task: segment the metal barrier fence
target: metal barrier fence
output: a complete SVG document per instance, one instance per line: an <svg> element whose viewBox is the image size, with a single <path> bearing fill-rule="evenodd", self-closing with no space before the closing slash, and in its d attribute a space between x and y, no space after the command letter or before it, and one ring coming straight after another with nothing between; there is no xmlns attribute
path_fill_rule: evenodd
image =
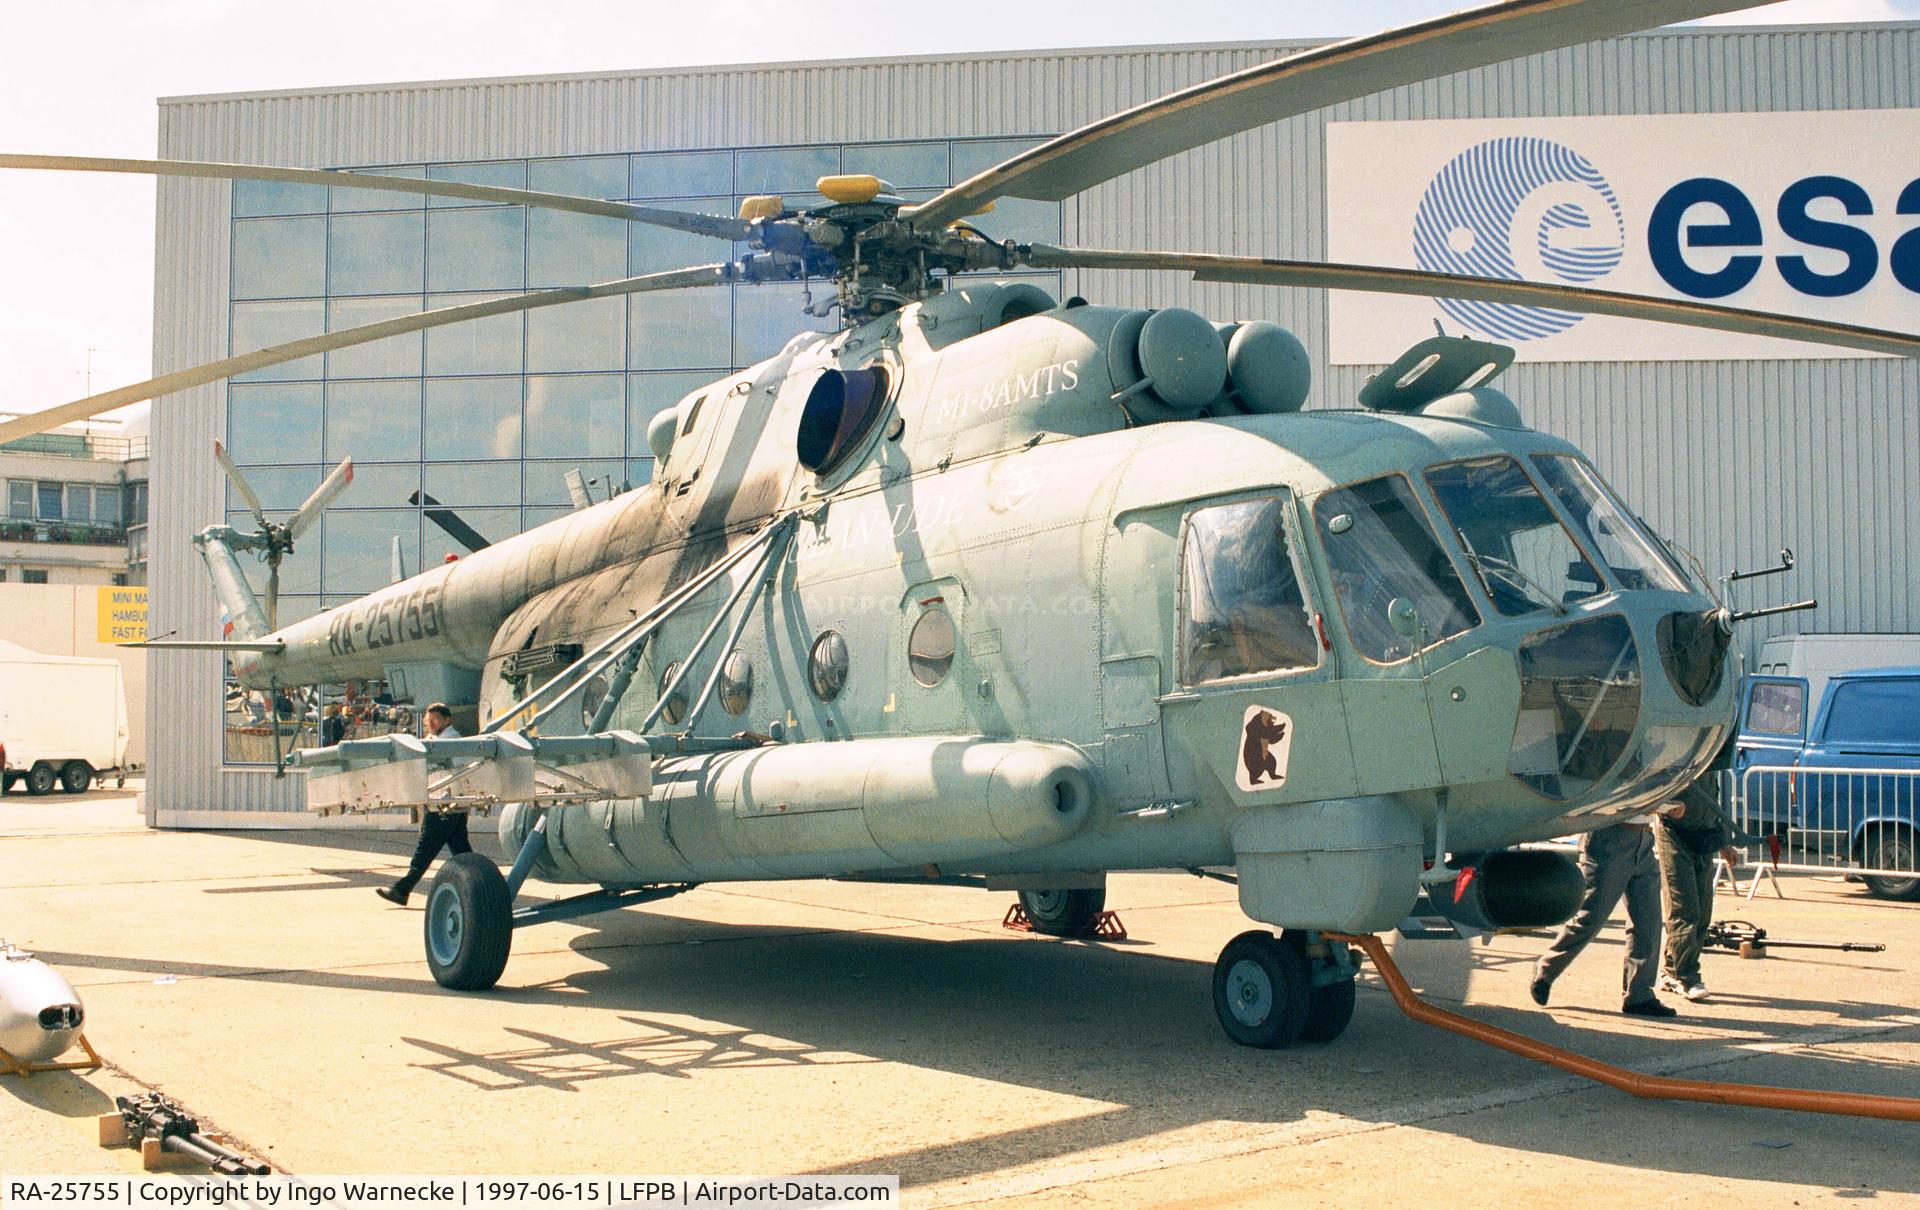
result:
<svg viewBox="0 0 1920 1210"><path fill-rule="evenodd" d="M1873 894L1886 898L1920 900L1920 770L1876 768L1805 768L1781 766L1753 766L1733 775L1728 798L1730 820L1740 832L1759 839L1744 848L1749 861L1788 871L1847 874L1860 877Z"/></svg>

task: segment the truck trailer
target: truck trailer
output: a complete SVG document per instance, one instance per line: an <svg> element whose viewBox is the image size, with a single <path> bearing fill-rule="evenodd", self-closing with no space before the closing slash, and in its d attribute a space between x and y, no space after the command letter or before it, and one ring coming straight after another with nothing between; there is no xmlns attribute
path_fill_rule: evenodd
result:
<svg viewBox="0 0 1920 1210"><path fill-rule="evenodd" d="M111 774L123 782L129 727L121 665L113 659L47 655L10 643L0 642L0 794L23 782L30 794L45 795L58 787L69 793L82 793L95 778Z"/></svg>

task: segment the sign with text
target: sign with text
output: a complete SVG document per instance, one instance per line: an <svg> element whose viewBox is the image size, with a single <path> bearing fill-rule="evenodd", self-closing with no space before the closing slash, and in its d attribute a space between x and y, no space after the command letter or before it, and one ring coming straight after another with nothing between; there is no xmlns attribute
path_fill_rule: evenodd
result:
<svg viewBox="0 0 1920 1210"><path fill-rule="evenodd" d="M1920 331L1920 160L1920 109L1330 123L1327 128L1328 259L1594 288L1791 314L1901 331ZM1612 361L1871 356L1854 350L1573 312L1550 307L1336 291L1330 301L1330 350L1334 364L1385 364L1440 323L1446 331L1515 345L1521 361Z"/></svg>
<svg viewBox="0 0 1920 1210"><path fill-rule="evenodd" d="M97 589L97 642L111 644L146 641L148 625L148 589L143 586L102 586Z"/></svg>

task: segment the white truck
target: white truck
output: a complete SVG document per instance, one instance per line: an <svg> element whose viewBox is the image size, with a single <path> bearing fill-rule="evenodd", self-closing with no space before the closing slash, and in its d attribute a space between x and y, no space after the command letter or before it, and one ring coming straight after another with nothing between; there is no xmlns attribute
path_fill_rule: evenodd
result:
<svg viewBox="0 0 1920 1210"><path fill-rule="evenodd" d="M1808 679L1807 702L1820 703L1827 680L1834 674L1872 668L1920 664L1920 633L1839 633L1835 632L1775 636L1764 641L1759 657L1748 670L1752 674L1801 677Z"/></svg>
<svg viewBox="0 0 1920 1210"><path fill-rule="evenodd" d="M114 659L48 655L0 641L0 794L23 782L30 793L44 796L57 786L69 793L82 793L96 776L112 774L124 779L124 763L128 742L128 720L122 669Z"/></svg>

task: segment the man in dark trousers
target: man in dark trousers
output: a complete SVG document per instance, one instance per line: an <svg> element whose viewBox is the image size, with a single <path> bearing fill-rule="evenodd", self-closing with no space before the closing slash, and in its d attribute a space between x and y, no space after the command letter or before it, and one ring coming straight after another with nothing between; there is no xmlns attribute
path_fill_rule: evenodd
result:
<svg viewBox="0 0 1920 1210"><path fill-rule="evenodd" d="M1722 773L1731 767L1731 738L1706 771L1662 810L1655 844L1663 876L1666 919L1666 938L1660 990L1683 995L1690 1001L1703 1001L1710 995L1699 973L1704 931L1712 922L1714 857L1724 857L1731 868L1738 865L1739 853L1729 847L1733 835L1721 803Z"/></svg>
<svg viewBox="0 0 1920 1210"><path fill-rule="evenodd" d="M1624 989L1622 1013L1652 1017L1672 1017L1678 1014L1654 995L1662 926L1660 869L1655 858L1651 816L1642 816L1590 832L1581 841L1579 864L1586 890L1576 915L1561 928L1535 967L1529 992L1537 1005L1547 1005L1552 983L1598 933L1624 895L1628 909L1628 951L1623 976Z"/></svg>
<svg viewBox="0 0 1920 1210"><path fill-rule="evenodd" d="M389 888L376 888L376 895L389 902L404 906L413 887L419 882L443 846L456 856L470 852L465 811L441 812L423 809L420 833L407 873ZM444 703L436 702L427 707L424 717L425 730L428 738L457 738L461 735L451 722L450 710Z"/></svg>

